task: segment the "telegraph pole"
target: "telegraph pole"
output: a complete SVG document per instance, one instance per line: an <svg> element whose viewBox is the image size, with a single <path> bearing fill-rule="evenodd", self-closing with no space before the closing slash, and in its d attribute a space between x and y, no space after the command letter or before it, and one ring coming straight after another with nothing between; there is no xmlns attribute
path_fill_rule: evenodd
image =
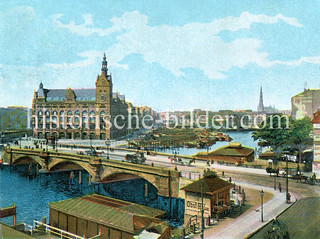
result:
<svg viewBox="0 0 320 239"><path fill-rule="evenodd" d="M289 196L288 185L288 155L286 155L286 202L289 203L291 202L289 201L288 200Z"/></svg>
<svg viewBox="0 0 320 239"><path fill-rule="evenodd" d="M204 186L202 183L201 188L201 239L204 239L204 213L203 198L203 194Z"/></svg>

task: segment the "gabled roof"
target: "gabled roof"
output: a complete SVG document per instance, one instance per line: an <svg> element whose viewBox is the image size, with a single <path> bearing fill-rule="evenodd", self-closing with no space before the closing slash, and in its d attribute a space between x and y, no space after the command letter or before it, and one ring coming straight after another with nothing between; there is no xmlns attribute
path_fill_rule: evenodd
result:
<svg viewBox="0 0 320 239"><path fill-rule="evenodd" d="M242 147L241 143L236 143L232 142L228 144L230 145L223 146L210 152L209 151L209 155L228 156L248 156L254 152L254 149L249 147L243 146Z"/></svg>
<svg viewBox="0 0 320 239"><path fill-rule="evenodd" d="M234 185L233 184L223 179L222 179L215 175L215 173L211 172L210 171L210 175L205 176L198 180L180 189L185 191L197 193L201 193L201 188L203 184L203 193L211 195L217 191L219 191L222 189L226 189L230 188Z"/></svg>
<svg viewBox="0 0 320 239"><path fill-rule="evenodd" d="M311 122L313 124L320 124L320 110L319 110L313 114L313 118Z"/></svg>
<svg viewBox="0 0 320 239"><path fill-rule="evenodd" d="M51 203L49 203L49 208L53 209L78 217L92 221L114 228L133 233L146 227L154 220L160 220L155 218L165 214L165 212L161 210L137 204L117 199L95 194L84 196Z"/></svg>

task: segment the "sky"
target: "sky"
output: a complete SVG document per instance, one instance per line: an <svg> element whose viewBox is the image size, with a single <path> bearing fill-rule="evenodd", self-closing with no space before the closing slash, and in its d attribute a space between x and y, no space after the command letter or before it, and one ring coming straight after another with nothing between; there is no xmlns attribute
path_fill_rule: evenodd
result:
<svg viewBox="0 0 320 239"><path fill-rule="evenodd" d="M99 1L89 0L85 1L35 0L31 1L1 0L0 5L0 106L19 105L31 107L34 90L38 89L41 81L47 89L84 88L94 88L96 77L100 72L103 54L106 53L110 73L113 79L113 88L126 96L126 100L136 105L148 105L158 111L175 110L190 110L196 108L207 110L238 109L257 109L259 98L260 87L263 87L264 101L265 106L274 106L279 109L291 109L291 97L306 88L320 88L320 6L316 1L266 0L249 1L220 0L201 1L197 0L155 1L150 0L130 1L113 0Z"/></svg>

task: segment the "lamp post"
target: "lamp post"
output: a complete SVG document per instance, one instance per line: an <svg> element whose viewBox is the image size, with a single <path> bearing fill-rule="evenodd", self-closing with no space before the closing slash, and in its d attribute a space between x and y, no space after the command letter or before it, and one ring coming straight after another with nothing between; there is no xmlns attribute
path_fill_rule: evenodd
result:
<svg viewBox="0 0 320 239"><path fill-rule="evenodd" d="M288 187L288 155L286 155L286 202L289 203L290 203L290 199Z"/></svg>
<svg viewBox="0 0 320 239"><path fill-rule="evenodd" d="M203 204L204 184L202 184L201 187L201 239L205 238L204 237L204 226L205 228L204 223L204 204Z"/></svg>
<svg viewBox="0 0 320 239"><path fill-rule="evenodd" d="M20 150L21 148L21 137L19 138L20 144Z"/></svg>
<svg viewBox="0 0 320 239"><path fill-rule="evenodd" d="M264 191L262 190L260 191L261 203L261 222L263 222L263 203Z"/></svg>
<svg viewBox="0 0 320 239"><path fill-rule="evenodd" d="M109 151L110 143L109 139L105 141L105 142L107 149L107 159L109 159Z"/></svg>

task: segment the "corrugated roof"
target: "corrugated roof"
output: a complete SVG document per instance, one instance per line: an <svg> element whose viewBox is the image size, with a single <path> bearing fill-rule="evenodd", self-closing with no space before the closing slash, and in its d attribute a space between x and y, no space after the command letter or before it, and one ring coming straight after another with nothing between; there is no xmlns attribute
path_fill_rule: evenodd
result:
<svg viewBox="0 0 320 239"><path fill-rule="evenodd" d="M95 194L92 195L84 196L51 203L49 204L49 208L64 212L64 213L87 219L104 225L132 233L148 225L151 219L165 214L165 212L161 210L137 204Z"/></svg>
<svg viewBox="0 0 320 239"><path fill-rule="evenodd" d="M206 194L212 195L215 192L221 189L225 188L229 188L233 186L233 184L227 181L220 178L212 173L210 175L203 177L200 179L180 189L190 192L201 193L201 188L203 184L203 192Z"/></svg>

